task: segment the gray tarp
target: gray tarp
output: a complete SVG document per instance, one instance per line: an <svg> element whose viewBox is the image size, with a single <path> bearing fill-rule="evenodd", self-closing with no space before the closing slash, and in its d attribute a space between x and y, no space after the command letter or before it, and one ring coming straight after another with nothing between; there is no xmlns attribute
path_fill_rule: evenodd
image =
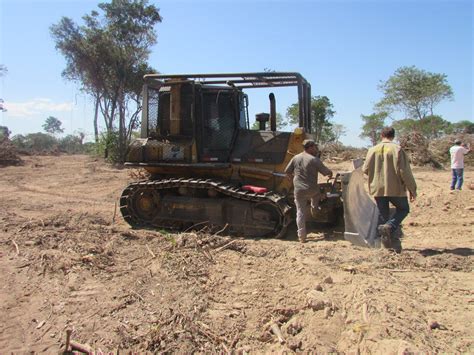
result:
<svg viewBox="0 0 474 355"><path fill-rule="evenodd" d="M342 175L342 195L344 206L345 239L356 245L370 247L380 247L380 241L377 237L377 228L379 212L375 203L370 197L364 187L366 183L364 177L361 166L351 172ZM360 165L359 162L354 162L355 166Z"/></svg>

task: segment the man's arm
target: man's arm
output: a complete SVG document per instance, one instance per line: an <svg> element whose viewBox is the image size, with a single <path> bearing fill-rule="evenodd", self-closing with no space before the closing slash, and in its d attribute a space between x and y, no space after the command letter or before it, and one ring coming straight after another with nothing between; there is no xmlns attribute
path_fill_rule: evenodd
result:
<svg viewBox="0 0 474 355"><path fill-rule="evenodd" d="M368 175L369 169L370 166L373 158L373 153L371 149L369 149L366 156L363 167L362 168L362 172L366 175Z"/></svg>
<svg viewBox="0 0 474 355"><path fill-rule="evenodd" d="M408 190L410 195L410 201L414 201L417 196L417 186L413 175L411 170L410 163L406 154L404 150L400 148L399 155L399 169L401 178Z"/></svg>
<svg viewBox="0 0 474 355"><path fill-rule="evenodd" d="M333 173L329 168L327 168L319 158L315 158L316 160L316 165L318 172L325 176L327 176L332 177Z"/></svg>
<svg viewBox="0 0 474 355"><path fill-rule="evenodd" d="M286 177L287 179L291 181L294 175L294 158L292 158L288 164L285 169Z"/></svg>

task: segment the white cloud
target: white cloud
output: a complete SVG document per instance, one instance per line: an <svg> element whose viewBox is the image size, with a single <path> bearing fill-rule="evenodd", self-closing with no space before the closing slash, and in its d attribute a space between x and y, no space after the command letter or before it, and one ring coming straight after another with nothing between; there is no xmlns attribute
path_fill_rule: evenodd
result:
<svg viewBox="0 0 474 355"><path fill-rule="evenodd" d="M54 103L51 99L43 98L36 98L26 102L11 102L5 101L4 106L8 111L8 116L18 118L32 118L36 116L45 116L57 113L71 112L73 108L73 102Z"/></svg>

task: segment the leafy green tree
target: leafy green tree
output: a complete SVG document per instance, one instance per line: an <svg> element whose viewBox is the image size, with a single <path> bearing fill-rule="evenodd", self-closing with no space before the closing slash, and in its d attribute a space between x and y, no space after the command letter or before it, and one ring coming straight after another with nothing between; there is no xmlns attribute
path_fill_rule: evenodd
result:
<svg viewBox="0 0 474 355"><path fill-rule="evenodd" d="M395 130L398 137L404 136L410 133L415 131L415 132L419 130L418 127L417 121L413 119L403 119L401 120L395 120L392 125Z"/></svg>
<svg viewBox="0 0 474 355"><path fill-rule="evenodd" d="M70 154L75 154L84 152L83 151L82 146L82 140L80 136L78 135L71 135L71 134L59 140L59 148L60 150Z"/></svg>
<svg viewBox="0 0 474 355"><path fill-rule="evenodd" d="M66 69L62 72L65 78L81 83L83 90L92 96L95 101L94 130L96 142L100 140L97 124L99 109L103 117L107 132L119 132L117 141L119 153L119 161L123 161L131 135L131 131L138 126L138 119L141 108L140 99L143 74L157 72L149 67L147 63L151 46L156 43L156 34L153 27L161 20L158 9L153 5L148 5L148 0L113 0L109 3L101 3L97 6L103 12L101 17L97 11L93 11L88 15L83 17L84 25L78 26L70 18L64 17L58 24L51 26L51 33L56 43L56 47L64 56L66 60Z"/></svg>
<svg viewBox="0 0 474 355"><path fill-rule="evenodd" d="M9 127L4 126L0 126L0 142L4 140L8 140L11 133L11 131L7 128Z"/></svg>
<svg viewBox="0 0 474 355"><path fill-rule="evenodd" d="M48 134L37 132L39 133L35 133L29 134L25 136L21 135L16 135L12 137L12 142L16 147L20 149L25 150L32 152L39 152L50 151L57 147L57 141L55 137Z"/></svg>
<svg viewBox="0 0 474 355"><path fill-rule="evenodd" d="M277 113L276 116L276 127L277 131L281 131L285 129L286 128L288 124L284 121L283 116L281 113ZM252 125L250 129L253 130L259 130L259 122L257 121L255 121ZM270 129L270 123L267 123L266 128L269 129Z"/></svg>
<svg viewBox="0 0 474 355"><path fill-rule="evenodd" d="M383 98L376 105L377 111L384 111L388 112L401 111L405 113L405 117L420 120L429 115L433 116L435 106L444 100L453 98L453 91L447 81L447 76L443 74L432 73L419 69L414 66L408 67L405 66L397 69L393 75L386 81L382 81L379 86L379 90L383 92Z"/></svg>
<svg viewBox="0 0 474 355"><path fill-rule="evenodd" d="M432 116L427 116L419 120L411 119L397 120L393 122L393 126L397 131L399 136L403 136L415 131L421 133L425 138L430 139L435 139L440 137L446 134L449 134L453 132L452 124L441 117L441 116L434 115Z"/></svg>
<svg viewBox="0 0 474 355"><path fill-rule="evenodd" d="M20 149L24 149L26 147L25 144L25 136L24 136L20 134L16 134L18 135L14 135L11 139L12 143L18 148Z"/></svg>
<svg viewBox="0 0 474 355"><path fill-rule="evenodd" d="M333 106L328 97L324 96L314 96L311 100L311 115L313 135L316 142L323 143L334 141L335 137L332 128L333 124L329 121L334 116L335 112ZM297 102L288 108L286 115L290 123L295 124L299 124L299 106Z"/></svg>
<svg viewBox="0 0 474 355"><path fill-rule="evenodd" d="M81 130L75 132L77 137L79 138L79 141L80 145L83 145L84 143L83 144L86 134Z"/></svg>
<svg viewBox="0 0 474 355"><path fill-rule="evenodd" d="M372 145L376 145L379 141L382 128L385 126L385 120L388 116L388 112L378 112L380 113L375 113L368 115L360 115L364 123L362 127L362 133L358 136L361 138L369 138Z"/></svg>
<svg viewBox="0 0 474 355"><path fill-rule="evenodd" d="M334 137L334 142L339 143L340 143L340 139L341 137L346 135L347 131L344 125L340 124L333 124L332 126L332 130Z"/></svg>
<svg viewBox="0 0 474 355"><path fill-rule="evenodd" d="M118 131L101 132L98 144L96 144L96 153L106 157L107 160L113 163L120 161L120 156L118 148L119 148L118 142L119 136Z"/></svg>
<svg viewBox="0 0 474 355"><path fill-rule="evenodd" d="M451 123L445 120L441 116L435 115L430 115L423 118L417 122L418 129L427 139L433 139L438 138L445 134L449 133L451 130Z"/></svg>
<svg viewBox="0 0 474 355"><path fill-rule="evenodd" d="M8 71L6 66L0 64L0 77L2 77L7 74ZM6 112L7 110L4 106L3 104L4 102L2 98L0 98L0 112Z"/></svg>
<svg viewBox="0 0 474 355"><path fill-rule="evenodd" d="M452 133L474 134L474 122L467 120L463 120L452 124Z"/></svg>
<svg viewBox="0 0 474 355"><path fill-rule="evenodd" d="M60 120L52 116L49 116L46 120L44 124L42 126L43 128L46 132L51 134L62 133L64 132L64 129L61 127L62 123Z"/></svg>

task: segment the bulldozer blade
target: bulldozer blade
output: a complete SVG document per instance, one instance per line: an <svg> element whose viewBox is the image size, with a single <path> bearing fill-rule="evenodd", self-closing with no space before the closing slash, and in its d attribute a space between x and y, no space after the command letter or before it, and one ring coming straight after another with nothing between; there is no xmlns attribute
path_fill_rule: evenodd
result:
<svg viewBox="0 0 474 355"><path fill-rule="evenodd" d="M344 212L344 219L345 227L344 238L354 244L359 246L372 247L379 247L380 241L377 237L377 229L379 214L376 204L369 196L364 187L365 182L362 170L360 167L351 172L343 174L341 178L342 184L342 193Z"/></svg>

